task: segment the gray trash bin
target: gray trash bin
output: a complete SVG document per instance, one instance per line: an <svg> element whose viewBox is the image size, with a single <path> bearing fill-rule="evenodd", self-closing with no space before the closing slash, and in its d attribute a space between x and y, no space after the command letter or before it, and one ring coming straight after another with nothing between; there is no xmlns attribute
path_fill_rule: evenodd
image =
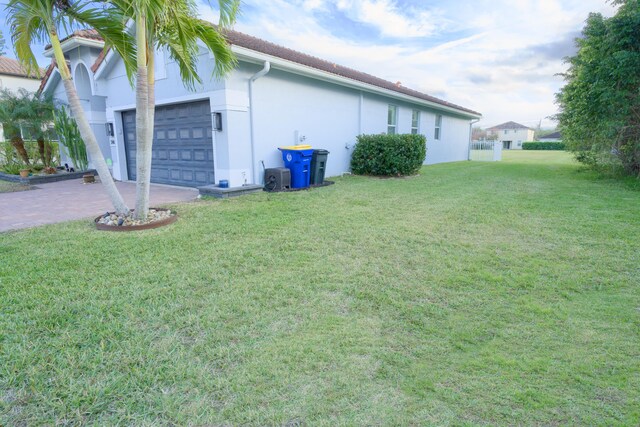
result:
<svg viewBox="0 0 640 427"><path fill-rule="evenodd" d="M323 183L325 175L327 158L329 153L329 151L322 149L315 149L314 148L310 167L311 171L310 181L310 185L319 185Z"/></svg>

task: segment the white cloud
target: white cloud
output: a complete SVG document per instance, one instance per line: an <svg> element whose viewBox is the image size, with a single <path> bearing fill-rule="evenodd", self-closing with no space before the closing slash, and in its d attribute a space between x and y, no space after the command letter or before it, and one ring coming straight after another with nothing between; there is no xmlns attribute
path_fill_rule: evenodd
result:
<svg viewBox="0 0 640 427"><path fill-rule="evenodd" d="M401 10L397 3L391 0L338 0L336 7L354 21L370 25L376 28L383 36L396 37L425 37L433 34L437 28L437 20L434 12L425 9L421 10L414 8L408 8Z"/></svg>
<svg viewBox="0 0 640 427"><path fill-rule="evenodd" d="M392 0L338 0L336 4L323 0L245 0L247 7L235 29L276 43L393 81L481 112L485 117L482 124L487 126L510 120L520 121L524 124L536 124L539 119L555 114L554 94L563 83L555 74L564 71L560 50L572 44L568 36L580 30L590 11L613 14L614 8L597 0L462 0L457 2L435 1L429 9L420 9ZM376 29L384 41L349 38L344 28L336 28L324 23L332 21L325 18L335 7L349 19Z"/></svg>

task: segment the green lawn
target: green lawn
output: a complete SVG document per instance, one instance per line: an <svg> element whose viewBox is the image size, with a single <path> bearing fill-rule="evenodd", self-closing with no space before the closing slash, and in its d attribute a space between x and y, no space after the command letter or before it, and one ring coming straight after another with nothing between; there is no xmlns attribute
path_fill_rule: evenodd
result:
<svg viewBox="0 0 640 427"><path fill-rule="evenodd" d="M640 425L640 192L613 180L600 179L573 163L568 154L555 152L507 152L501 163L464 162L425 167L419 176L403 179L339 178L333 186L304 192L253 195L226 201L208 201L176 206L182 218L171 227L130 234L96 232L86 220L0 235L0 425L86 424L97 425L498 425Z"/></svg>

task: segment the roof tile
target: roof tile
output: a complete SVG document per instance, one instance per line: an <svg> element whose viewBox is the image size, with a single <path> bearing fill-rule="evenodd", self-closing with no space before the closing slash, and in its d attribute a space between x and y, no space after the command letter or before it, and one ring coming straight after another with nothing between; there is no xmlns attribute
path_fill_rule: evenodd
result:
<svg viewBox="0 0 640 427"><path fill-rule="evenodd" d="M22 66L17 60L4 56L0 56L0 74L35 79L39 80L40 78L36 73L32 71L29 75L26 71ZM41 74L45 71L41 68L40 72Z"/></svg>

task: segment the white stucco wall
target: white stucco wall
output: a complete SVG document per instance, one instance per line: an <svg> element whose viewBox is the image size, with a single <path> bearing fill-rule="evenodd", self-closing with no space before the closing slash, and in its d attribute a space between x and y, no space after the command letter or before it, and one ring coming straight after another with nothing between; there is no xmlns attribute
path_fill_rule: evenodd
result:
<svg viewBox="0 0 640 427"><path fill-rule="evenodd" d="M155 97L157 105L209 99L212 112L222 112L223 130L213 135L215 180L228 179L231 186L263 181L263 168L283 166L281 154L276 148L284 145L307 144L330 151L326 176L335 176L349 171L350 159L358 133L372 134L387 132L387 114L389 104L397 105L398 109L397 133L410 133L412 109L420 110L419 132L425 135L427 140L427 153L426 164L467 160L470 120L417 104L347 87L286 71L275 67L267 74L253 83L253 106L250 101L249 80L263 65L243 61L223 82L212 78L213 60L209 53L202 49L198 66L202 82L190 91L181 82L178 66L163 54L157 54ZM86 49L70 55L72 70L76 70L76 83L85 95L81 96L105 156L112 159L114 176L118 179L128 180L121 117L121 112L135 108L135 93L128 80L122 62L117 59L105 68L97 81L91 71L88 79L79 63L90 65L99 52ZM434 141L435 114L442 114L441 139ZM110 142L104 131L105 122L114 122L115 137ZM67 100L61 83L53 88L56 98ZM255 157L252 163L251 120L252 113Z"/></svg>
<svg viewBox="0 0 640 427"><path fill-rule="evenodd" d="M499 141L502 143L505 141L511 141L511 145L510 149L522 149L522 143L534 140L534 130L530 129L524 129L514 129L498 130L493 133L497 135Z"/></svg>
<svg viewBox="0 0 640 427"><path fill-rule="evenodd" d="M253 97L256 161L260 164L263 160L266 167L283 166L278 146L297 144L309 144L313 147L330 150L327 166L327 176L337 176L349 170L351 156L358 134L386 133L388 108L390 104L398 107L397 133L410 133L413 109L420 111L419 132L427 137L427 156L425 164L466 160L468 156L469 120L452 116L421 106L297 75L275 69L254 83ZM238 90L247 86L247 79L261 68L256 65L243 64L229 80L228 86ZM435 114L443 114L440 140L434 141Z"/></svg>

